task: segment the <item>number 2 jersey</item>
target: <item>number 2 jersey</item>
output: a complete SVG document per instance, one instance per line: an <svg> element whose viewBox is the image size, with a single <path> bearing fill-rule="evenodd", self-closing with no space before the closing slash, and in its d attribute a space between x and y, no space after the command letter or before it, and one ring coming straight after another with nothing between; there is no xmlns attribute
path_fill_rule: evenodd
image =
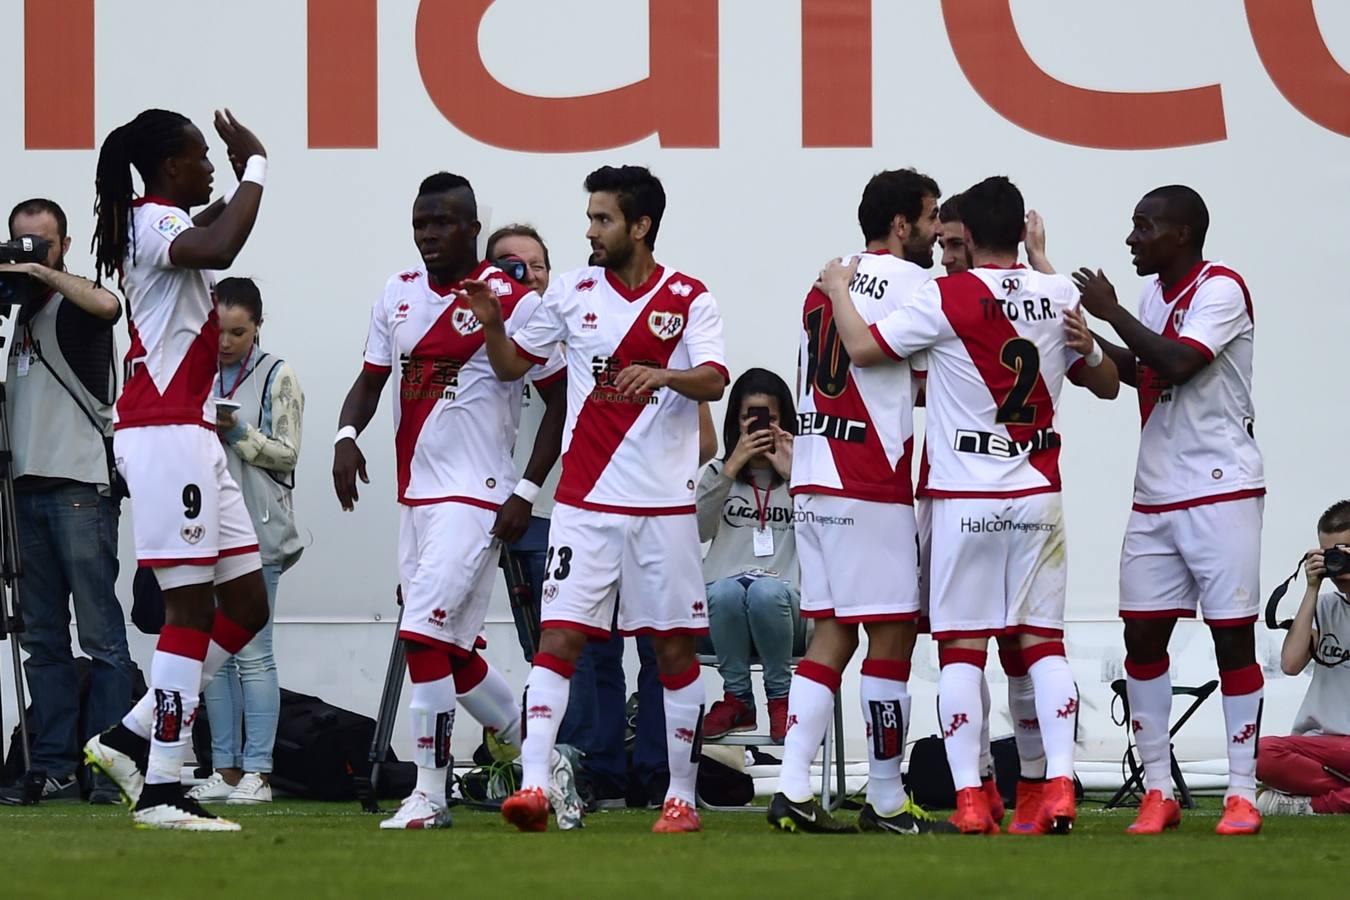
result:
<svg viewBox="0 0 1350 900"><path fill-rule="evenodd" d="M398 502L409 506L455 501L495 510L511 493L517 479L512 452L519 422L522 392L519 382L503 383L496 378L487 359L482 328L465 300L453 293L458 283L443 287L431 284L424 266L393 275L373 307L364 359L366 369L387 374L399 366L393 383ZM468 278L485 281L499 298L509 334L538 308L540 297L485 261ZM536 384L545 384L565 374L560 355L529 373Z"/></svg>
<svg viewBox="0 0 1350 900"><path fill-rule="evenodd" d="M1172 287L1165 290L1156 277L1145 286L1139 302L1139 319L1148 329L1199 350L1209 363L1184 385L1172 386L1141 362L1135 364L1142 430L1135 479L1134 508L1142 512L1160 512L1212 502L1264 495L1263 461L1254 436L1254 404L1252 398L1254 327L1251 297L1240 275L1219 262L1203 262Z"/></svg>
<svg viewBox="0 0 1350 900"><path fill-rule="evenodd" d="M804 303L799 354L798 431L793 447L792 494L822 494L871 501L912 505L913 377L909 363L854 367L834 327L831 299L813 286ZM850 284L850 297L863 320L872 326L913 300L918 290L930 280L927 270L884 251L868 251L858 255L859 267Z"/></svg>
<svg viewBox="0 0 1350 900"><path fill-rule="evenodd" d="M568 413L562 448L562 472L556 495L557 503L600 512L650 516L694 513L698 447L697 403L667 387L630 397L617 392L617 376L631 364L679 370L709 365L726 378L721 318L715 300L700 281L660 265L643 285L631 289L603 267L591 266L556 276L535 313L513 336L519 354L539 364L560 343L565 343L568 375Z"/></svg>
<svg viewBox="0 0 1350 900"><path fill-rule="evenodd" d="M1068 277L1038 273L1019 265L1011 269L984 267L936 279L921 289L914 299L872 326L873 334L884 349L898 359L927 351L926 433L918 495L939 498L1007 498L1060 491L1059 460L1061 440L1055 426L1056 408L1065 374L1084 360L1065 343L1063 311L1078 304L1078 291Z"/></svg>

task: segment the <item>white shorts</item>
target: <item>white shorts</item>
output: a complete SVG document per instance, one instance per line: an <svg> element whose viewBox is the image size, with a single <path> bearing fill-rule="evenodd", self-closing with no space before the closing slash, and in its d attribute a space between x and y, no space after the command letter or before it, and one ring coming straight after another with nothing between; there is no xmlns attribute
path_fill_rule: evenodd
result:
<svg viewBox="0 0 1350 900"><path fill-rule="evenodd" d="M1260 550L1264 497L1252 497L1156 513L1131 512L1122 549L1120 577L1120 613L1123 618L1161 618L1194 617L1199 609L1208 625L1221 627L1243 625L1256 621L1260 607Z"/></svg>
<svg viewBox="0 0 1350 900"><path fill-rule="evenodd" d="M1016 498L935 498L931 500L932 538L929 569L929 613L934 640L976 638L1025 633L1062 638L1066 591L1067 555L1061 500L1059 493L1045 493Z"/></svg>
<svg viewBox="0 0 1350 900"><path fill-rule="evenodd" d="M703 635L708 631L707 604L696 518L693 514L649 516L602 512L561 504L555 507L550 526L545 578L541 593L541 628L565 628L580 631L597 640L608 639L618 600L617 627L622 634Z"/></svg>
<svg viewBox="0 0 1350 900"><path fill-rule="evenodd" d="M216 433L199 425L166 425L118 429L114 435L115 463L131 490L134 540L138 566L147 568L200 567L200 578L194 582L176 579L176 583L212 583L220 580L215 573L220 559L258 553L258 540L239 488L229 473L224 450ZM231 578L246 574L232 567Z"/></svg>
<svg viewBox="0 0 1350 900"><path fill-rule="evenodd" d="M925 497L915 499L915 512L919 550L919 607L918 632L924 634L931 633L931 622L929 613L930 599L932 533L932 499Z"/></svg>
<svg viewBox="0 0 1350 900"><path fill-rule="evenodd" d="M399 562L403 602L400 637L440 649L459 657L470 655L487 616L501 544L489 533L496 520L496 511L469 504L451 501L422 505L400 505Z"/></svg>
<svg viewBox="0 0 1350 900"><path fill-rule="evenodd" d="M881 621L913 621L919 617L918 574L918 541L913 507L905 505L818 494L800 494L795 497L795 536L801 576L801 616L808 618L832 618L847 624Z"/></svg>

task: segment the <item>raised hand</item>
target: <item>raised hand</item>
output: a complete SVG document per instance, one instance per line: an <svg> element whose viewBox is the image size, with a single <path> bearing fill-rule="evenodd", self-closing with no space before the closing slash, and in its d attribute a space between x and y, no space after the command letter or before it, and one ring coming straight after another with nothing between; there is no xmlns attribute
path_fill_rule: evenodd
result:
<svg viewBox="0 0 1350 900"><path fill-rule="evenodd" d="M1081 295L1081 306L1094 316L1105 319L1109 317L1119 306L1114 287L1100 269L1095 272L1088 268L1081 268L1071 276L1078 287Z"/></svg>
<svg viewBox="0 0 1350 900"><path fill-rule="evenodd" d="M237 177L242 177L247 160L254 155L266 157L266 150L254 133L235 119L231 110L216 111L214 115L214 127L226 146L228 158Z"/></svg>
<svg viewBox="0 0 1350 900"><path fill-rule="evenodd" d="M785 481L790 480L793 457L793 435L772 423L770 427L773 438L772 449L765 453L775 470Z"/></svg>
<svg viewBox="0 0 1350 900"><path fill-rule="evenodd" d="M1085 318L1079 310L1067 307L1064 311L1064 324L1066 340L1066 346L1083 356L1089 355L1095 343L1095 339L1088 328Z"/></svg>
<svg viewBox="0 0 1350 900"><path fill-rule="evenodd" d="M477 280L466 280L456 293L467 302L474 315L485 328L501 326L503 321L500 300L485 281Z"/></svg>

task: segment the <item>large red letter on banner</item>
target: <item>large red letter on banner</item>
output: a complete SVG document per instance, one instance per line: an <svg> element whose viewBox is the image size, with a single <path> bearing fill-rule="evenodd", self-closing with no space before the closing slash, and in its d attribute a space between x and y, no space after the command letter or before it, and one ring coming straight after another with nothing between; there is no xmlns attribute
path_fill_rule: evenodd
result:
<svg viewBox="0 0 1350 900"><path fill-rule="evenodd" d="M1090 90L1066 84L1048 75L1031 59L1017 33L1008 0L943 0L942 7L953 51L970 84L991 107L1013 123L1033 133L1068 144L1107 149L1153 149L1193 145L1223 140L1227 136L1219 85L1177 91L1129 93Z"/></svg>
<svg viewBox="0 0 1350 900"><path fill-rule="evenodd" d="M630 144L656 132L663 147L717 147L719 137L718 80L718 0L648 0L649 28L649 77L619 88L585 96L551 98L522 94L501 84L487 71L480 56L477 38L481 21L493 0L435 0L421 3L416 21L416 53L424 84L432 101L449 121L474 140L507 149L530 152L571 152L596 150ZM577 57L604 57L605 43L616 38L597 35L594 42L576 48Z"/></svg>
<svg viewBox="0 0 1350 900"><path fill-rule="evenodd" d="M24 144L26 149L88 149L94 147L94 0L26 0L24 7Z"/></svg>
<svg viewBox="0 0 1350 900"><path fill-rule="evenodd" d="M1289 103L1305 116L1325 128L1350 137L1350 75L1335 60L1322 37L1316 18L1312 0L1246 0L1246 12L1257 51L1271 79Z"/></svg>
<svg viewBox="0 0 1350 900"><path fill-rule="evenodd" d="M376 148L378 144L377 0L307 0L308 146L312 148Z"/></svg>
<svg viewBox="0 0 1350 900"><path fill-rule="evenodd" d="M871 0L801 0L802 82L802 146L807 147L870 147L872 143L872 51Z"/></svg>

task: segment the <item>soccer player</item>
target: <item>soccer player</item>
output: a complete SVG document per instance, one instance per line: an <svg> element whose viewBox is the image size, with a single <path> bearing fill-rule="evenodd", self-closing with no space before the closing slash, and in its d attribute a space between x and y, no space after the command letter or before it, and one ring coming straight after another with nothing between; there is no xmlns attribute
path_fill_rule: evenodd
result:
<svg viewBox="0 0 1350 900"><path fill-rule="evenodd" d="M262 196L267 161L262 143L228 111L215 113L215 125L240 180L227 202L212 204L194 219L189 211L210 201L213 171L203 134L184 116L163 110L147 110L107 135L97 160L95 256L99 275L117 275L128 302L131 341L126 358L127 379L116 409L114 454L134 497L134 532L138 566L152 568L164 595L165 618L150 669L149 691L118 725L88 742L85 755L134 801L134 821L140 827L201 831L238 831L239 825L213 816L182 791L180 772L202 685L267 623L268 607L256 536L239 488L229 475L210 396L218 365L219 334L212 271L229 268L252 231ZM133 201L133 165L144 182L145 196Z"/></svg>
<svg viewBox="0 0 1350 900"><path fill-rule="evenodd" d="M608 639L617 590L623 596L616 617L620 632L652 636L662 685L670 783L655 832L697 831L701 828L694 804L704 692L695 653L696 636L708 633L694 499L699 447L698 403L719 400L727 384L720 315L714 297L700 281L656 262L653 252L666 201L662 183L643 166L604 166L586 177L591 265L556 277L536 313L512 338L504 327L499 300L480 280L464 287L485 332L489 356L499 379L514 379L565 342L569 377L568 413L543 596L542 634L523 698L522 788L503 803L503 817L523 831L545 830L548 807L544 791L548 759L569 694L569 677L587 639Z"/></svg>
<svg viewBox="0 0 1350 900"><path fill-rule="evenodd" d="M1015 819L1007 825L1010 832L1023 834L1041 831L1040 794L1045 778L1045 757L1035 705L1034 687L1021 656L1020 641L1017 635L998 635L999 657L1007 678L1008 705L1019 761ZM948 275L956 275L974 267L960 214L961 195L955 195L946 199L939 208L939 243L943 250L942 263ZM990 725L991 700L987 677L981 680L982 725L980 736L980 769L982 790L988 795L992 819L1001 824L1006 811L996 780L991 744ZM915 501L920 540L921 630L927 630L929 566L931 551L931 500L923 496ZM1045 233L1043 219L1032 209L1027 215L1024 245L1031 268L1046 275L1055 273L1045 253ZM916 371L916 377L927 373Z"/></svg>
<svg viewBox="0 0 1350 900"><path fill-rule="evenodd" d="M366 481L365 460L355 440L376 412L381 392L397 364L400 376L393 386L398 500L400 507L399 556L403 610L400 626L412 687L409 707L418 783L393 816L379 823L382 829L429 829L451 825L445 790L457 693L465 694L465 706L487 727L510 736L515 710L510 693L492 689L499 681L488 682L480 704L469 698L488 677L486 662L473 651L487 612L501 541L518 537L528 523L530 506L517 483L512 451L520 416L522 385L496 380L483 351L484 329L457 290L472 278L498 298L512 333L536 310L540 297L476 254L479 225L474 190L464 177L441 171L423 180L412 208L413 237L423 265L392 275L372 310L363 368L344 401L334 448L333 483L343 510L352 510L359 499L356 478ZM564 372L561 356L536 367L531 377L546 403L561 410ZM535 441L556 446L561 412L545 420ZM540 481L555 460L544 452L525 474Z"/></svg>
<svg viewBox="0 0 1350 900"><path fill-rule="evenodd" d="M1202 614L1211 631L1220 675L1227 740L1229 784L1218 834L1257 834L1262 823L1254 803L1257 743L1263 696L1263 675L1255 657L1254 624L1258 615L1260 540L1265 488L1262 458L1254 437L1254 406L1251 393L1254 332L1251 296L1240 275L1225 265L1203 258L1209 215L1202 198L1189 186L1169 185L1150 191L1136 205L1127 242L1137 274L1154 277L1144 285L1137 318L1119 305L1113 287L1102 272L1083 269L1073 275L1083 293L1083 308L1111 325L1126 347L1100 342L1128 384L1136 386L1142 422L1132 508L1121 557L1120 607L1124 625L1127 686L1134 736L1145 770L1146 795L1130 834L1155 834L1180 824L1170 773L1169 720L1172 698L1167 649L1177 618Z"/></svg>
<svg viewBox="0 0 1350 900"><path fill-rule="evenodd" d="M815 620L809 649L793 675L788 698L788 725L778 791L766 814L771 825L787 831L850 832L854 827L835 821L813 796L808 772L830 719L843 672L858 647L858 625L868 632L868 650L862 665L860 700L868 734L869 770L867 801L857 821L863 830L900 834L950 829L913 812L900 773L911 706L907 685L919 611L911 466L913 393L910 366L905 362L868 368L854 367L838 336L829 296L812 287L804 302L799 354L798 427L791 477L802 585L801 616ZM866 249L854 257L854 275L839 300L867 323L875 322L909 302L929 278L938 226L936 181L911 169L878 172L865 186L857 213Z"/></svg>
<svg viewBox="0 0 1350 900"><path fill-rule="evenodd" d="M1054 422L1059 393L1065 375L1103 397L1115 397L1119 382L1114 364L1096 347L1076 307L1077 291L1067 277L1042 275L1017 263L1026 221L1022 196L1009 179L989 177L962 194L961 213L974 268L964 273L940 278L921 289L915 299L869 327L847 300L847 287L858 266L832 262L823 275L839 334L855 366L872 366L927 351L927 427L919 491L932 499L931 624L940 654L939 719L957 792L957 809L950 821L963 833L997 833L987 795L980 787L979 736L983 714L980 690L989 636L1018 634L1022 659L1032 680L1046 761L1039 828L1025 833L1068 832L1076 816L1072 768L1078 696L1062 643L1067 563L1058 466L1061 439Z"/></svg>

